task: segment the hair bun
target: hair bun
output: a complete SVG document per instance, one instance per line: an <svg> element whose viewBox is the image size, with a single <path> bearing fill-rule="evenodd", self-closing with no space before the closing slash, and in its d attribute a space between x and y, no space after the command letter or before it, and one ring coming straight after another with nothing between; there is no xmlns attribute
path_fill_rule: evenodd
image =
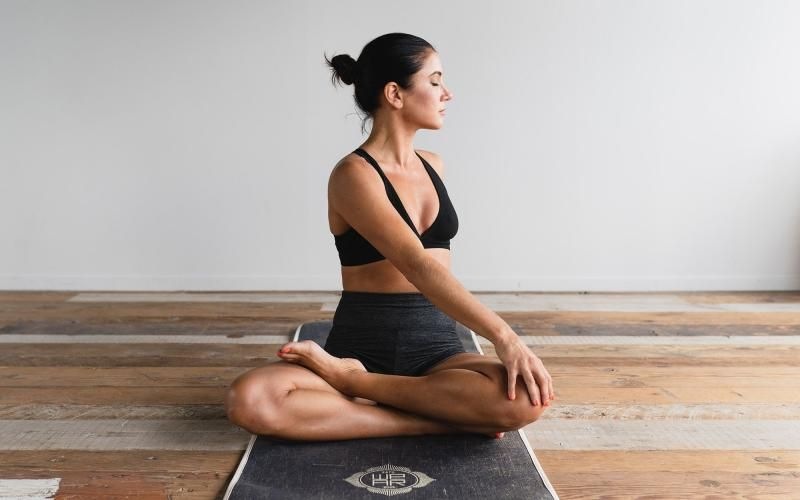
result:
<svg viewBox="0 0 800 500"><path fill-rule="evenodd" d="M347 85L353 84L355 80L357 61L347 54L340 54L342 55L337 55L332 58L331 62L336 74L343 83Z"/></svg>

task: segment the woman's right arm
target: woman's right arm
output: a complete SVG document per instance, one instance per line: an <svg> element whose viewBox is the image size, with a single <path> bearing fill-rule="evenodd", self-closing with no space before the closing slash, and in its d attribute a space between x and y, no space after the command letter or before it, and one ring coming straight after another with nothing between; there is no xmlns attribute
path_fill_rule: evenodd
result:
<svg viewBox="0 0 800 500"><path fill-rule="evenodd" d="M502 318L483 304L457 280L447 268L425 250L420 240L388 199L383 182L377 172L364 163L354 160L342 160L334 169L329 180L328 195L335 210L385 257L429 300L447 315L489 340L495 345L497 354L508 370L508 395L512 400L515 396L516 375L522 376L527 385L531 401L536 403L541 392L542 401L547 402L552 394L552 381L541 362Z"/></svg>

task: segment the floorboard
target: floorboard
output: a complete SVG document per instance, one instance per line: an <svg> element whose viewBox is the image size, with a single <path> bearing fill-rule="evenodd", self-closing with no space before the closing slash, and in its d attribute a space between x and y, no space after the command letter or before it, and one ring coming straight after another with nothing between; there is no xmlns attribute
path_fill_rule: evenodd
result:
<svg viewBox="0 0 800 500"><path fill-rule="evenodd" d="M545 363L553 377L557 400L541 419L524 430L561 499L596 498L712 498L791 499L800 491L800 306L800 292L642 293L638 294L566 294L476 293L477 298L497 311ZM0 292L0 488L35 488L57 480L58 498L220 498L247 444L248 434L226 420L223 402L225 390L233 379L247 370L277 359L275 353L303 321L332 319L339 292L198 293ZM495 356L491 342L480 340L487 356Z"/></svg>

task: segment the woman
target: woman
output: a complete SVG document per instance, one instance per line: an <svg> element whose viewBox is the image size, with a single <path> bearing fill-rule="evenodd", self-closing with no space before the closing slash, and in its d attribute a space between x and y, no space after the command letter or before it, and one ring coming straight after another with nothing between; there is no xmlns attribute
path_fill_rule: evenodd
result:
<svg viewBox="0 0 800 500"><path fill-rule="evenodd" d="M340 256L343 291L325 348L311 341L287 342L278 352L280 360L249 371L234 380L225 401L229 420L253 433L291 440L327 440L459 432L483 433L496 438L536 420L554 397L552 379L541 361L500 317L477 300L450 273L450 240L457 232L458 220L443 183L444 167L439 155L412 147L417 129L441 129L446 105L454 96L444 84L442 66L436 50L425 40L408 34L392 33L378 37L365 46L356 62L347 54L325 60L332 69L332 80L355 85L355 102L374 124L366 142L335 165L328 183L329 223ZM498 359L465 352L454 329L456 320L495 344Z"/></svg>

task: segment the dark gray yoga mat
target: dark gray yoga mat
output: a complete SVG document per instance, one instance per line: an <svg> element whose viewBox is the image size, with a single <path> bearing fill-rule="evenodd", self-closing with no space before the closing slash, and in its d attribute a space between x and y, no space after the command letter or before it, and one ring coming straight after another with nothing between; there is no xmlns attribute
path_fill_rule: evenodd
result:
<svg viewBox="0 0 800 500"><path fill-rule="evenodd" d="M398 496L404 499L515 499L559 499L534 454L523 431L507 432L501 440L470 434L459 434L391 437L318 442L279 441L263 436L253 435L226 493L225 500L266 499L312 500L345 499L375 499L387 496ZM328 320L305 323L297 328L294 340L311 339L323 346L333 323ZM457 329L466 350L483 354L473 332L457 323Z"/></svg>

